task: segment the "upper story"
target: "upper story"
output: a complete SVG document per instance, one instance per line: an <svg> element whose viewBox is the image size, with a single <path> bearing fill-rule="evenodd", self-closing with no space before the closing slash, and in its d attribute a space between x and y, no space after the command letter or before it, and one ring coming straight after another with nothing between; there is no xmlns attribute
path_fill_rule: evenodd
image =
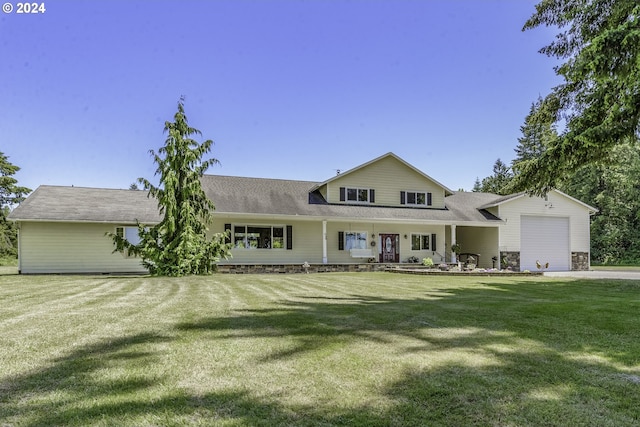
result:
<svg viewBox="0 0 640 427"><path fill-rule="evenodd" d="M311 189L311 193L319 194L328 204L411 208L428 209L445 209L445 197L454 194L451 190L406 162L391 152L379 157L321 183Z"/></svg>

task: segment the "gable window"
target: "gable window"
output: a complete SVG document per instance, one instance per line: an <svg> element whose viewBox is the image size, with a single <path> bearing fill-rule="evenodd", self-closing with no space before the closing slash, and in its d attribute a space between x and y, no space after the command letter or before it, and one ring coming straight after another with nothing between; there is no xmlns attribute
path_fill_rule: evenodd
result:
<svg viewBox="0 0 640 427"><path fill-rule="evenodd" d="M340 187L340 201L344 201L362 203L375 203L375 190L373 189L362 188L348 187Z"/></svg>
<svg viewBox="0 0 640 427"><path fill-rule="evenodd" d="M235 225L233 229L232 239L234 248L257 249L283 249L285 248L290 249L290 239L285 240L285 226L261 226ZM289 226L287 226L287 231L289 238L291 233Z"/></svg>
<svg viewBox="0 0 640 427"><path fill-rule="evenodd" d="M432 206L432 193L428 192L414 191L401 191L400 196L400 203L403 205L426 206Z"/></svg>

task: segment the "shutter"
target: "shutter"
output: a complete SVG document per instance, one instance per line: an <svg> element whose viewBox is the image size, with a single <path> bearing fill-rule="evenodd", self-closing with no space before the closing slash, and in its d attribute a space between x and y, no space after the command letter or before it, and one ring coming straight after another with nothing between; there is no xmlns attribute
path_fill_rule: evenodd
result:
<svg viewBox="0 0 640 427"><path fill-rule="evenodd" d="M436 234L431 234L431 250L435 252L437 250L436 241Z"/></svg>
<svg viewBox="0 0 640 427"><path fill-rule="evenodd" d="M344 232L338 232L338 249L340 250L344 250Z"/></svg>
<svg viewBox="0 0 640 427"><path fill-rule="evenodd" d="M286 249L288 250L292 250L292 227L291 225L287 225L286 228L286 235L287 233L286 242Z"/></svg>
<svg viewBox="0 0 640 427"><path fill-rule="evenodd" d="M369 192L369 202L371 203L375 203L375 191L374 189L370 189Z"/></svg>
<svg viewBox="0 0 640 427"><path fill-rule="evenodd" d="M345 187L340 187L340 201L346 201L346 191Z"/></svg>
<svg viewBox="0 0 640 427"><path fill-rule="evenodd" d="M229 232L225 238L225 243L229 244L230 242L231 244L231 224L225 224L224 227L225 233Z"/></svg>
<svg viewBox="0 0 640 427"><path fill-rule="evenodd" d="M406 203L406 193L405 191L401 191L400 194L400 203L401 205L405 205Z"/></svg>
<svg viewBox="0 0 640 427"><path fill-rule="evenodd" d="M427 198L426 202L427 206L431 206L432 204L432 193L428 192L426 196L427 196Z"/></svg>

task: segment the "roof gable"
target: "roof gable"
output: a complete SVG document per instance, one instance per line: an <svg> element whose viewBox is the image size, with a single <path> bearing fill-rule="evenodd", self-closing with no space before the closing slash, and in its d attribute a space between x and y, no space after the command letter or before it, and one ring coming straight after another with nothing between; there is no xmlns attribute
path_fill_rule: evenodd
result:
<svg viewBox="0 0 640 427"><path fill-rule="evenodd" d="M498 206L512 202L528 195L525 191L504 196L497 199L480 207L479 209L485 209ZM591 213L595 213L598 212L598 209L587 204L573 197L568 195L560 190L555 189L551 191L577 204L586 209Z"/></svg>
<svg viewBox="0 0 640 427"><path fill-rule="evenodd" d="M404 167L419 175L423 179L429 181L439 187L444 191L445 196L453 194L453 191L436 180L410 164L398 156L391 152L390 152L353 168L345 172L340 173L333 177L319 184L315 187L311 189L312 191L338 180L343 180L350 175L354 175L367 168L371 168L373 166L391 158L399 162Z"/></svg>

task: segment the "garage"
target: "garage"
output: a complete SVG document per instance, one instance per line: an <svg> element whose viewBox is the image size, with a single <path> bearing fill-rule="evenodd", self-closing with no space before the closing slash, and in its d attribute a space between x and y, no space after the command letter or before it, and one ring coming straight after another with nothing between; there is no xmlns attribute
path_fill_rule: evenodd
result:
<svg viewBox="0 0 640 427"><path fill-rule="evenodd" d="M570 270L570 238L569 217L537 216L521 216L521 240L520 263L521 270L538 271L536 260L543 264L549 263L548 271L566 271Z"/></svg>

